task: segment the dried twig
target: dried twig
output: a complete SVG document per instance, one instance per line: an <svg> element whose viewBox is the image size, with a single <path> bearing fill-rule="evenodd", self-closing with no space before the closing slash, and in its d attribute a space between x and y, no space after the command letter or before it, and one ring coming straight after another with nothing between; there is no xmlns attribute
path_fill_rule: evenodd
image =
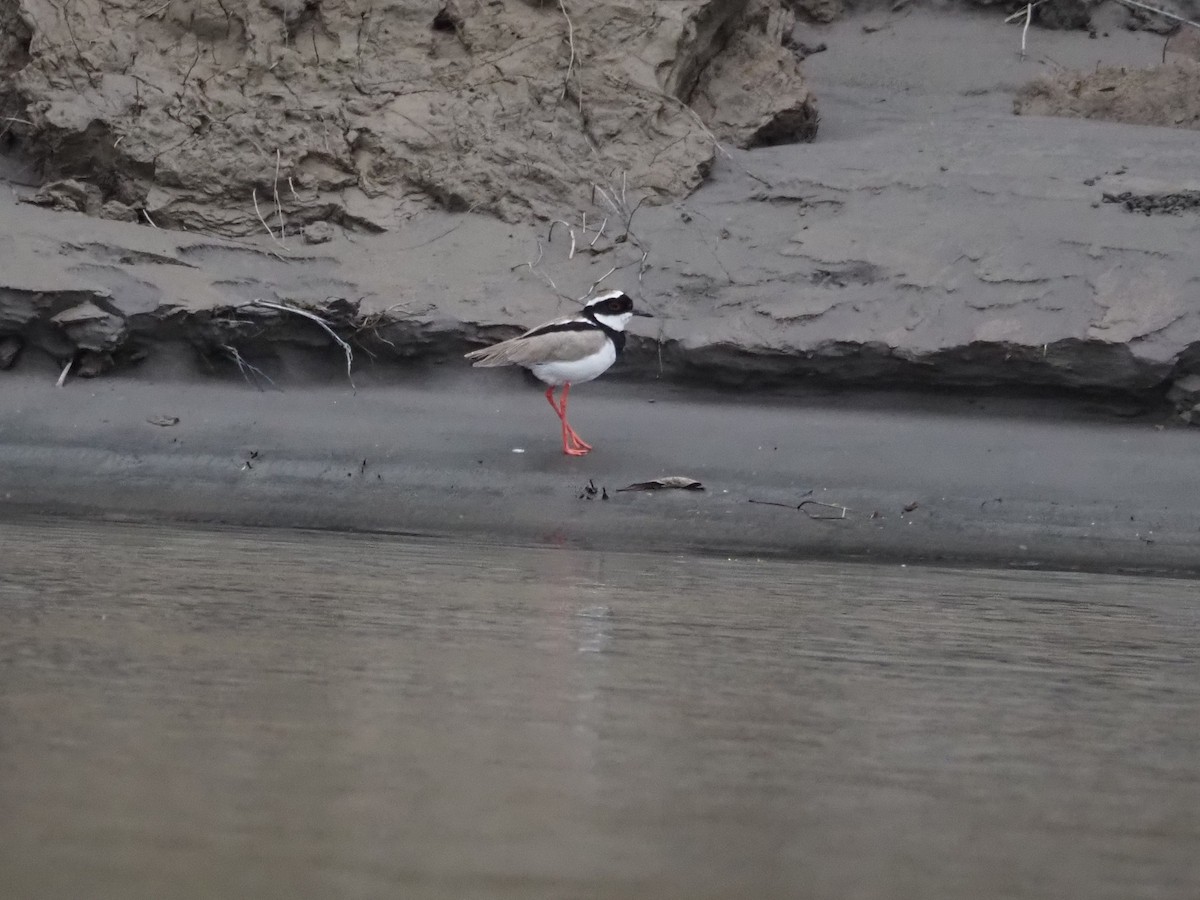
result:
<svg viewBox="0 0 1200 900"><path fill-rule="evenodd" d="M257 199L256 192L256 188L252 188L252 200L257 215L262 225L273 240L283 248L287 249L283 243L274 233L261 212Z"/></svg>
<svg viewBox="0 0 1200 900"><path fill-rule="evenodd" d="M545 281L555 294L561 297L565 296L560 292L552 278L538 267L543 255L543 248L539 239L537 242L538 250L538 257L534 260L512 266L511 271L515 271L522 267L527 266L531 272Z"/></svg>
<svg viewBox="0 0 1200 900"><path fill-rule="evenodd" d="M314 322L327 332L342 349L346 358L347 376L352 388L356 390L352 375L353 351L349 343L342 339L322 317L312 312L298 307L275 303L256 298L252 301L253 305L292 313L306 318Z"/></svg>
<svg viewBox="0 0 1200 900"><path fill-rule="evenodd" d="M248 384L253 384L259 391L263 390L260 384L256 381L251 381L247 374L249 372L266 380L271 386L275 387L273 380L259 368L249 362L242 356L237 348L227 344L221 344L221 348L226 354L238 367L240 372Z"/></svg>
<svg viewBox="0 0 1200 900"><path fill-rule="evenodd" d="M147 210L143 208L141 211L147 222L153 227L157 229L158 227L157 225L150 216Z"/></svg>
<svg viewBox="0 0 1200 900"><path fill-rule="evenodd" d="M75 358L73 355L66 364L56 382L56 387L63 387L75 362Z"/></svg>
<svg viewBox="0 0 1200 900"><path fill-rule="evenodd" d="M1026 45L1027 35L1032 17L1033 3L1028 3L1026 7L1026 13L1025 22L1022 31L1020 57L1023 61L1026 56Z"/></svg>
<svg viewBox="0 0 1200 900"><path fill-rule="evenodd" d="M1151 12L1164 17L1196 28L1200 28L1200 23L1179 16L1161 9L1139 2L1139 0L1117 0L1117 2Z"/></svg>
<svg viewBox="0 0 1200 900"><path fill-rule="evenodd" d="M538 254L535 260L515 265L510 268L510 271L514 271L523 266L527 266L532 270L540 263L543 256L543 248L539 239L537 241Z"/></svg>
<svg viewBox="0 0 1200 900"><path fill-rule="evenodd" d="M168 0L157 7L139 16L139 19L145 19L153 16L167 8L170 4L171 0Z"/></svg>
<svg viewBox="0 0 1200 900"><path fill-rule="evenodd" d="M1027 9L1023 7L1010 15L1004 20L1004 24L1009 24L1018 21L1027 16ZM1039 7L1046 0L1036 0L1031 5L1035 8Z"/></svg>
<svg viewBox="0 0 1200 900"><path fill-rule="evenodd" d="M849 508L839 504L827 503L811 499L806 499L795 505L770 501L750 499L749 503L761 505L768 505L803 511L812 519L836 519L845 518ZM840 510L840 515L826 515L814 514L804 508L808 505L813 505L828 509Z"/></svg>
<svg viewBox="0 0 1200 900"><path fill-rule="evenodd" d="M571 244L568 259L572 259L576 251L576 239L573 227L565 221L560 219L552 221L548 233L547 242L550 243L552 242L553 231L556 224L562 224L569 232L571 240Z"/></svg>
<svg viewBox="0 0 1200 900"><path fill-rule="evenodd" d="M576 51L574 39L574 30L573 23L567 11L563 0L559 0L559 7L566 22L568 29L568 39L570 54L566 75L564 79L564 83L560 97L561 100L566 97L570 80L576 57ZM580 104L582 107L582 92L580 92Z"/></svg>
<svg viewBox="0 0 1200 900"><path fill-rule="evenodd" d="M602 235L607 224L608 218L607 215L603 220L596 234L588 245L592 248Z"/></svg>
<svg viewBox="0 0 1200 900"><path fill-rule="evenodd" d="M613 266L603 275L595 281L590 286L583 296L579 298L579 302L582 302L593 293L600 283L617 270L617 266Z"/></svg>
<svg viewBox="0 0 1200 900"><path fill-rule="evenodd" d="M280 161L281 154L277 147L276 154L275 169L273 185L273 192L279 224L280 234L280 243L286 240L285 226L278 188Z"/></svg>

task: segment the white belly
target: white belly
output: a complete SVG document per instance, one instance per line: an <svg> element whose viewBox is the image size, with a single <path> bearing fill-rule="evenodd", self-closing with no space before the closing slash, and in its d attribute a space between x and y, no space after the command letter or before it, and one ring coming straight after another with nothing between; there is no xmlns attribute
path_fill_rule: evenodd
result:
<svg viewBox="0 0 1200 900"><path fill-rule="evenodd" d="M577 384L595 379L612 366L616 359L615 346L609 341L605 341L602 351L576 361L539 363L528 366L530 370L539 380L556 387L565 383Z"/></svg>

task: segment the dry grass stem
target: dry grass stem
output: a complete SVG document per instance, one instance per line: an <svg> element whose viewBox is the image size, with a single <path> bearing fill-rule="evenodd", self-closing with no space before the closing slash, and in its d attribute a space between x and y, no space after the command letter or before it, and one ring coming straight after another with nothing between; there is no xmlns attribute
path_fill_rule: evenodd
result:
<svg viewBox="0 0 1200 900"><path fill-rule="evenodd" d="M568 65L563 87L560 96L560 100L566 97L571 76L575 64L576 56L576 51L574 39L574 30L573 23L566 9L564 0L559 0L559 7L567 24L568 30L568 39L570 54ZM579 102L582 107L582 92L580 92Z"/></svg>
<svg viewBox="0 0 1200 900"><path fill-rule="evenodd" d="M66 364L56 382L56 387L63 387L75 362L74 356L72 356Z"/></svg>
<svg viewBox="0 0 1200 900"><path fill-rule="evenodd" d="M1026 13L1025 22L1022 31L1020 57L1023 61L1026 56L1026 47L1027 35L1031 21L1032 16L1033 4L1029 2L1026 7Z"/></svg>
<svg viewBox="0 0 1200 900"><path fill-rule="evenodd" d="M802 511L811 519L844 519L850 508L840 504L822 502L814 499L806 499L795 505L771 501L749 499L748 503L760 505L767 505ZM837 510L839 514L835 515L814 514L805 508L810 505L826 509Z"/></svg>
<svg viewBox="0 0 1200 900"><path fill-rule="evenodd" d="M166 9L170 4L171 0L166 0L166 1L150 11L143 14L138 18L142 19L149 18Z"/></svg>
<svg viewBox="0 0 1200 900"><path fill-rule="evenodd" d="M580 303L587 299L604 280L616 271L617 267L613 266L603 275L591 284L591 285L579 300Z"/></svg>
<svg viewBox="0 0 1200 900"><path fill-rule="evenodd" d="M568 259L573 259L576 251L576 238L574 228L565 221L560 219L552 221L549 228L547 240L548 244L552 242L554 227L557 224L561 224L568 230L571 240L571 244Z"/></svg>
<svg viewBox="0 0 1200 900"><path fill-rule="evenodd" d="M593 247L602 235L607 224L608 218L607 215L603 220L596 234L589 243L589 247Z"/></svg>
<svg viewBox="0 0 1200 900"><path fill-rule="evenodd" d="M147 210L142 209L142 213L146 220L150 225L156 229L159 227L153 220L150 216Z"/></svg>
<svg viewBox="0 0 1200 900"><path fill-rule="evenodd" d="M524 267L528 267L532 273L544 280L559 297L565 296L560 292L552 278L538 267L544 255L544 249L539 239L537 242L538 253L536 259L515 265L511 267L510 271L515 271L520 268Z"/></svg>
<svg viewBox="0 0 1200 900"><path fill-rule="evenodd" d="M278 147L276 151L275 170L273 184L273 193L279 225L281 243L286 240L285 224L280 199L278 188L279 174L281 154Z"/></svg>
<svg viewBox="0 0 1200 900"><path fill-rule="evenodd" d="M1022 7L1007 17L1004 21L1005 25L1019 21L1027 16L1027 11L1025 7ZM1031 4L1035 8L1039 7L1046 0L1037 0Z"/></svg>
<svg viewBox="0 0 1200 900"><path fill-rule="evenodd" d="M256 381L252 381L247 373L251 373L263 379L275 388L273 380L263 371L246 360L235 347L224 343L221 348L226 354L238 367L240 372L247 383L251 384L261 391L263 390L260 384Z"/></svg>
<svg viewBox="0 0 1200 900"><path fill-rule="evenodd" d="M313 321L332 337L335 342L341 347L345 355L347 376L352 388L356 390L352 375L353 351L349 343L342 339L322 317L313 312L296 307L255 298L251 303L257 306L295 314Z"/></svg>
<svg viewBox="0 0 1200 900"><path fill-rule="evenodd" d="M260 222L271 238L281 247L287 249L283 243L274 233L261 212L257 199L256 192L256 188L252 188L252 199L255 210Z"/></svg>
<svg viewBox="0 0 1200 900"><path fill-rule="evenodd" d="M1200 23L1179 16L1161 9L1139 2L1139 0L1118 0L1116 1L1128 6L1135 7L1196 28L1200 28Z"/></svg>

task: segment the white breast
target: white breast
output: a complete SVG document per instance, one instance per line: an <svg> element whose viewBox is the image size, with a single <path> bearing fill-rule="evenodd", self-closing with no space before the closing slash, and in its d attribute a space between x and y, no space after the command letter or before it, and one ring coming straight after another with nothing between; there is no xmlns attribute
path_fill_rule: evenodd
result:
<svg viewBox="0 0 1200 900"><path fill-rule="evenodd" d="M616 352L612 341L605 341L598 352L574 361L537 363L529 366L530 371L540 380L556 387L565 383L577 384L595 379L613 365L616 359Z"/></svg>

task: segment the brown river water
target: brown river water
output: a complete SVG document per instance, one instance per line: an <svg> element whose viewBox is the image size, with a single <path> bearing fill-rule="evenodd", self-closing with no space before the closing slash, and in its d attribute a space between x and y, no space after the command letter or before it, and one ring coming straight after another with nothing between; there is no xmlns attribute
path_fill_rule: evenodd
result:
<svg viewBox="0 0 1200 900"><path fill-rule="evenodd" d="M0 523L0 898L756 898L1196 898L1200 893L1200 596L1196 582L1109 576L861 566L504 547L399 537L37 521Z"/></svg>

